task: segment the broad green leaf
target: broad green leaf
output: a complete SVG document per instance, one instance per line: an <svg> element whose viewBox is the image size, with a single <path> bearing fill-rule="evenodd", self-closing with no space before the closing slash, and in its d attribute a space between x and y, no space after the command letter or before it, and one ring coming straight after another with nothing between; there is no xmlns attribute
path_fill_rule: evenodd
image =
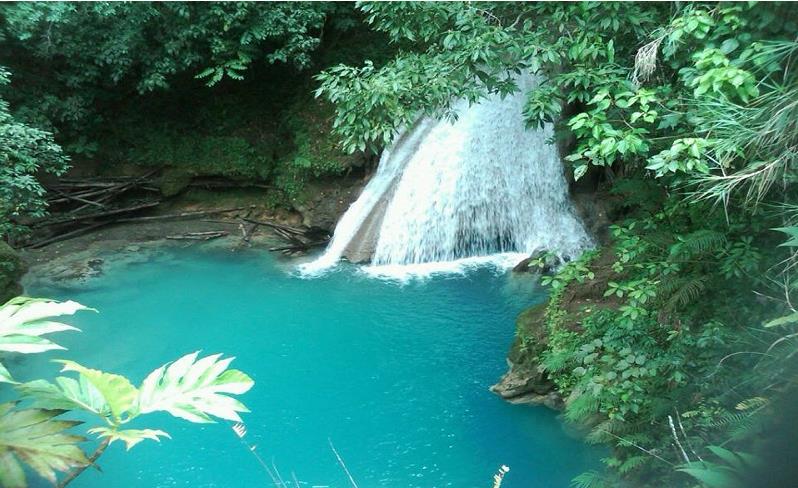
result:
<svg viewBox="0 0 798 488"><path fill-rule="evenodd" d="M55 384L42 380L37 380L18 385L17 390L34 400L34 406L41 408L56 409L82 409L104 417L110 415L110 407L103 396L94 385L89 382L86 377L81 375L77 380L66 377L58 377Z"/></svg>
<svg viewBox="0 0 798 488"><path fill-rule="evenodd" d="M109 444L118 440L124 442L128 451L137 444L144 440L149 439L159 442L161 437L171 438L169 434L161 430L147 429L130 429L118 431L105 427L91 428L88 432L97 435L101 438L110 438Z"/></svg>
<svg viewBox="0 0 798 488"><path fill-rule="evenodd" d="M0 486L7 488L27 488L25 476L23 469L21 465L14 456L13 452L9 450L0 452Z"/></svg>
<svg viewBox="0 0 798 488"><path fill-rule="evenodd" d="M121 419L122 415L126 413L130 415L130 410L135 404L138 393L137 389L132 385L128 379L122 376L84 367L76 362L63 360L58 360L64 365L61 371L73 371L77 372L89 382L96 389L106 402L110 411L114 418Z"/></svg>
<svg viewBox="0 0 798 488"><path fill-rule="evenodd" d="M778 245L780 246L789 247L798 247L798 227L795 226L785 227L771 229L787 234L790 239Z"/></svg>
<svg viewBox="0 0 798 488"><path fill-rule="evenodd" d="M9 301L0 308L0 351L23 353L37 353L64 348L41 336L45 334L70 330L79 330L73 326L49 320L49 318L62 315L70 315L80 310L92 310L76 302L71 301L63 302L58 302L50 300L24 297L18 297Z"/></svg>
<svg viewBox="0 0 798 488"><path fill-rule="evenodd" d="M65 410L26 409L16 410L13 403L0 404L0 483L5 488L22 488L26 487L24 474L20 463L25 463L38 474L52 483L56 482L56 472L63 472L89 463L83 452L77 447L77 443L85 441L83 437L65 433L64 431L82 423L77 421L53 420L57 416L62 414Z"/></svg>
<svg viewBox="0 0 798 488"><path fill-rule="evenodd" d="M213 355L197 360L198 352L184 356L173 363L164 365L154 371L144 380L139 389L138 408L140 413L163 411L192 422L204 423L213 421L211 416L233 421L241 421L238 412L247 412L246 407L235 399L223 394L242 394L249 390L254 383L249 376L237 370L226 369L234 358L219 360L221 354Z"/></svg>
<svg viewBox="0 0 798 488"><path fill-rule="evenodd" d="M586 173L588 168L587 165L580 165L575 168L574 173L574 180L578 180Z"/></svg>
<svg viewBox="0 0 798 488"><path fill-rule="evenodd" d="M45 352L51 350L63 350L65 348L46 339L32 335L18 334L11 334L7 335L0 335L0 351L23 353L28 354Z"/></svg>
<svg viewBox="0 0 798 488"><path fill-rule="evenodd" d="M9 301L0 308L0 334L27 333L27 329L35 326L53 329L42 333L66 330L78 330L73 327L65 324L53 323L48 326L42 326L37 323L48 318L66 315L71 315L80 310L94 310L73 301L59 302L46 299L23 297L18 297Z"/></svg>
<svg viewBox="0 0 798 488"><path fill-rule="evenodd" d="M0 383L17 383L13 379L9 372L6 368L1 362L0 365Z"/></svg>
<svg viewBox="0 0 798 488"><path fill-rule="evenodd" d="M741 484L737 478L729 468L711 463L690 463L685 467L678 468L678 470L686 473L710 488L742 488Z"/></svg>
<svg viewBox="0 0 798 488"><path fill-rule="evenodd" d="M746 467L743 457L734 452L719 446L707 446L707 449L724 461L731 467L741 473Z"/></svg>
<svg viewBox="0 0 798 488"><path fill-rule="evenodd" d="M794 312L794 313L774 319L764 324L764 328L765 327L769 328L798 322L798 312Z"/></svg>

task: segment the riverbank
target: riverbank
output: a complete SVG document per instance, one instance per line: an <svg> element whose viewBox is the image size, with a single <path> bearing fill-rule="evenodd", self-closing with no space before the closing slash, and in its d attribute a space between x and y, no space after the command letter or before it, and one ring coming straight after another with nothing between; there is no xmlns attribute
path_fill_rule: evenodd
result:
<svg viewBox="0 0 798 488"><path fill-rule="evenodd" d="M220 190L189 188L168 199L145 217L135 222L111 224L77 236L37 248L24 248L15 252L11 250L2 258L8 265L10 271L4 275L8 283L2 285L12 294L21 294L20 281L29 282L23 275L32 276L55 283L73 280L87 280L102 274L104 266L104 255L122 250L135 260L135 254L163 247L184 247L207 240L234 251L252 248L264 250L285 245L285 241L269 225L259 225L251 222L266 222L284 226L332 233L337 219L358 195L367 178L354 176L316 180L309 184L307 193L291 207L269 205L269 190L243 187ZM172 215L187 215L183 218L166 218Z"/></svg>

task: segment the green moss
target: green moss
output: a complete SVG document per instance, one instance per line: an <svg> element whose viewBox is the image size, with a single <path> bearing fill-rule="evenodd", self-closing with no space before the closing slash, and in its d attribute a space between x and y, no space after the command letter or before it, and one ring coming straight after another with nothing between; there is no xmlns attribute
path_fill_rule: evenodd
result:
<svg viewBox="0 0 798 488"><path fill-rule="evenodd" d="M303 191L309 180L341 175L358 162L358 156L345 154L340 148L337 140L331 133L330 121L332 116L332 108L327 104L309 97L300 97L291 109L286 124L293 137L293 149L281 159L276 166L274 181L275 186L283 191L283 197L291 201L304 201Z"/></svg>
<svg viewBox="0 0 798 488"><path fill-rule="evenodd" d="M14 297L22 294L23 290L19 282L21 278L27 270L27 267L19 254L4 241L0 241L0 304L5 302Z"/></svg>
<svg viewBox="0 0 798 488"><path fill-rule="evenodd" d="M174 132L149 132L144 138L143 142L130 152L130 160L136 164L159 167L168 166L173 169L173 176L182 172L182 176L216 175L221 176L266 179L271 173L273 163L261 148L257 148L242 137L232 136L218 136L194 134L187 135Z"/></svg>

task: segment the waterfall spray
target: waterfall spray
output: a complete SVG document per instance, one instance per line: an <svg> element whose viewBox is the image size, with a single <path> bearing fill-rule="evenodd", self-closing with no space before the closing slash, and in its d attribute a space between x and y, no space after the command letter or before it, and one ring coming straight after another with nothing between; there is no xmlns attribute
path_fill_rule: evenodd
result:
<svg viewBox="0 0 798 488"><path fill-rule="evenodd" d="M539 249L551 250L566 258L576 256L590 244L590 239L572 209L557 147L547 142L554 134L550 124L539 130L527 129L522 116L525 94L538 81L533 75L518 76L519 92L505 97L493 95L472 106L462 100L455 105L457 121L423 119L397 138L395 143L383 153L377 172L358 199L338 222L332 242L320 258L304 266L303 271L312 272L329 268L344 257L357 261L370 258L371 266L365 269L380 274L424 272L449 269L464 262L489 262L508 265Z"/></svg>

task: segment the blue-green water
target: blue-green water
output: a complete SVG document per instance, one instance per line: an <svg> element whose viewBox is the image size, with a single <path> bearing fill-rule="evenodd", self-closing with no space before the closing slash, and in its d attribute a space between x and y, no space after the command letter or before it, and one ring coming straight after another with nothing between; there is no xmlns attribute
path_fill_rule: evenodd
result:
<svg viewBox="0 0 798 488"><path fill-rule="evenodd" d="M75 359L85 365L127 375L137 383L152 369L191 351L236 355L233 366L248 372L257 384L242 399L253 412L244 415L248 430L247 440L288 479L293 471L303 486L349 487L349 483L327 442L331 438L360 487L489 487L500 464L510 465L504 488L566 487L573 476L595 465L598 453L567 434L553 412L544 408L510 405L487 390L506 369L504 356L513 336L513 319L521 309L544 298L533 282L478 269L465 276L441 276L402 285L361 276L353 266L314 280L294 277L289 264L280 264L267 254L185 249L169 251L142 263L117 266L87 285L55 289L35 285L27 292L62 299L70 298L100 310L100 315L83 312L70 320L84 332L59 334L57 341L70 349L47 356ZM100 461L103 471L88 470L70 486L77 488L232 487L272 487L270 479L225 422L199 426L164 415L137 418L130 427L161 428L173 436L159 444L147 441L126 452L121 444L112 445ZM57 366L38 358L28 363L11 365L22 378L56 375Z"/></svg>

